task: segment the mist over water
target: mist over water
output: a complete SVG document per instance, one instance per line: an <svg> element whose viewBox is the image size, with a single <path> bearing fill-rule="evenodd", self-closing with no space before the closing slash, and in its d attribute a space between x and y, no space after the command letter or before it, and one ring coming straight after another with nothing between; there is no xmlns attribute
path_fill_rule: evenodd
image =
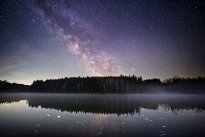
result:
<svg viewBox="0 0 205 137"><path fill-rule="evenodd" d="M126 136L133 137L137 135L142 136L181 136L195 136L199 137L204 135L205 128L201 122L205 121L205 95L183 94L108 94L104 95L98 94L40 94L32 93L34 94L23 93L17 94L13 93L11 94L2 94L0 97L0 130L3 136L89 136Z"/></svg>

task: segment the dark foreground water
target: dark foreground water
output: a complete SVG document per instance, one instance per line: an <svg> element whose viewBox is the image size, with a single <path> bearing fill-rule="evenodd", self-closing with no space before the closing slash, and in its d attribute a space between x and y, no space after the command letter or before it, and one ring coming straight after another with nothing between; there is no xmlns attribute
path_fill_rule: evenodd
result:
<svg viewBox="0 0 205 137"><path fill-rule="evenodd" d="M9 136L57 136L78 137L82 136L95 137L99 137L103 136L108 137L160 137L158 136L171 137L205 137L205 95L161 94L143 94L139 95L133 94L111 95L68 94L37 94L17 93L15 94L0 94L0 136L4 137Z"/></svg>

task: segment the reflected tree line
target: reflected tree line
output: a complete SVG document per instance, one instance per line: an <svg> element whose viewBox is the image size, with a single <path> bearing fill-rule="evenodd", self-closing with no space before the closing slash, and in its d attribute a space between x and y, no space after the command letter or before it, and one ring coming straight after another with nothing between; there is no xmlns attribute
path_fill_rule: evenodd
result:
<svg viewBox="0 0 205 137"><path fill-rule="evenodd" d="M183 97L185 95L166 97L162 97L150 95L151 96L143 95L126 95L128 96L120 95L87 95L89 94L82 95L78 94L60 95L54 94L50 95L46 94L42 95L34 95L14 96L9 98L1 96L0 99L0 103L5 103L23 100L27 100L28 106L36 108L40 106L42 108L59 110L60 111L79 113L79 112L83 113L104 114L130 115L136 114L136 113L140 114L141 109L158 110L159 107L166 111L171 111L174 113L176 113L187 110L192 110L198 112L205 111L205 101L204 97L195 96L191 95Z"/></svg>
<svg viewBox="0 0 205 137"><path fill-rule="evenodd" d="M194 92L196 93L205 91L205 79L204 77L192 78L181 78L176 76L172 78L167 79L163 81L159 79L155 78L156 79L148 79L144 80L141 76L138 77L134 75L132 76L125 76L121 75L121 76L96 77L76 77L57 79L51 79L43 81L44 80L37 80L33 82L30 86L21 84L11 83L10 83L6 81L0 81L0 91L19 91L42 92L54 92L77 93L136 93L157 92Z"/></svg>

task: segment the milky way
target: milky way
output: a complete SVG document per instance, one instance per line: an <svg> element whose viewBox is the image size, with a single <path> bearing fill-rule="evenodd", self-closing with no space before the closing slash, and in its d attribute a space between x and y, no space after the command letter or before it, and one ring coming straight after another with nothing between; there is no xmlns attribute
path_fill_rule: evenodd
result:
<svg viewBox="0 0 205 137"><path fill-rule="evenodd" d="M56 38L64 44L73 54L74 55L85 65L85 69L92 75L98 76L109 75L114 75L118 74L117 66L115 62L103 51L96 45L93 43L92 34L85 30L89 29L82 26L84 25L81 25L81 21L76 19L69 11L69 7L65 6L65 1L43 0L35 0L34 3L34 7L36 7L36 11L37 15L41 17L43 22L51 28Z"/></svg>
<svg viewBox="0 0 205 137"><path fill-rule="evenodd" d="M204 0L106 0L0 0L0 6L0 80L7 80L11 82L25 83L30 84L37 79L49 79L67 77L75 77L121 75L133 75L141 76L146 79L149 78L157 78L164 79L172 77L176 75L182 77L190 77L205 76L205 38L205 13L204 15L205 4Z"/></svg>

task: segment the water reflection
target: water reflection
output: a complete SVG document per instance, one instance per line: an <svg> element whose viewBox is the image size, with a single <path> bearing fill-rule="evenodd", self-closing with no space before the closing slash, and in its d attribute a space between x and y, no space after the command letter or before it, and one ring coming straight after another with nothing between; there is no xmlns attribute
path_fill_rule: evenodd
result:
<svg viewBox="0 0 205 137"><path fill-rule="evenodd" d="M92 137L103 137L101 136L110 137L134 137L138 136L143 137L154 137L163 136L176 137L191 136L204 137L205 126L202 124L205 120L205 96L201 95L154 94L140 95L125 94L121 95L110 95L68 94L22 94L1 94L0 99L0 135L5 137L8 136L61 136L77 137L81 136Z"/></svg>
<svg viewBox="0 0 205 137"><path fill-rule="evenodd" d="M194 95L172 94L143 94L139 95L133 94L120 95L114 94L115 95L110 94L106 95L97 94L93 95L87 94L7 94L0 97L0 103L6 103L18 101L23 100L27 100L29 107L37 107L41 106L41 108L54 109L61 111L74 112L94 113L99 114L110 114L125 115L123 114L132 115L138 112L140 115L140 109L145 108L153 110L158 110L159 106L165 111L171 110L174 114L178 111L187 110L192 110L200 112L205 110L205 97L200 95Z"/></svg>

